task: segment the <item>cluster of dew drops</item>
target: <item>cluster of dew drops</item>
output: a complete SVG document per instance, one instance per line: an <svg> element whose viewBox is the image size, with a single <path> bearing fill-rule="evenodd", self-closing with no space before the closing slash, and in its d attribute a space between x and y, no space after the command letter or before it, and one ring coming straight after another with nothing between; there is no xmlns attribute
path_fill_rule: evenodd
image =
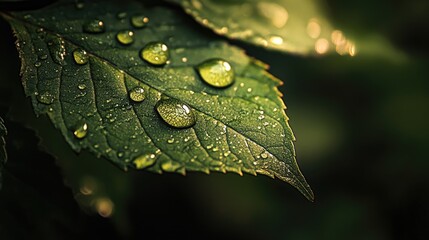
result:
<svg viewBox="0 0 429 240"><path fill-rule="evenodd" d="M179 100L172 98L166 98L160 100L155 107L158 114L163 121L170 126L179 129L184 129L192 127L197 122L192 108L187 104ZM234 71L230 63L223 59L215 58L204 61L196 66L196 70L204 82L210 86L216 88L224 88L233 84L235 78ZM168 46L162 42L149 42L140 50L139 54L142 60L153 66L162 67L170 61L170 55ZM105 32L105 25L103 21L98 19L94 19L83 23L82 29L85 33L94 34L101 34ZM116 39L121 45L126 46L133 44L134 40L134 32L131 30L121 30L116 33ZM78 48L73 51L72 56L77 65L84 65L88 63L91 54L81 48ZM143 87L137 86L128 92L129 99L136 103L140 103L144 101L146 97L146 93ZM144 15L136 15L129 18L130 25L136 29L147 27L149 23L149 18ZM89 130L88 123L83 123L76 127L73 133L76 138L81 139L85 138ZM151 164L154 158L148 159L140 159L136 164L139 169ZM128 15L125 13L117 13L118 18L125 19Z"/></svg>

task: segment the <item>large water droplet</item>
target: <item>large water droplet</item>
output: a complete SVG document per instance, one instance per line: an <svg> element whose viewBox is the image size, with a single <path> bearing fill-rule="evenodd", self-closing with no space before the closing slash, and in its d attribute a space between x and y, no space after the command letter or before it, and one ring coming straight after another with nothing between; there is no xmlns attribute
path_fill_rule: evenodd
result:
<svg viewBox="0 0 429 240"><path fill-rule="evenodd" d="M133 43L134 41L134 32L129 30L124 30L117 33L116 37L119 42L124 45L129 45Z"/></svg>
<svg viewBox="0 0 429 240"><path fill-rule="evenodd" d="M136 102L142 102L145 98L145 92L143 88L141 87L134 87L129 93L129 95L130 99Z"/></svg>
<svg viewBox="0 0 429 240"><path fill-rule="evenodd" d="M169 52L168 47L164 43L158 42L153 42L149 43L142 49L140 54L143 59L148 62L154 65L162 65L166 64L169 59Z"/></svg>
<svg viewBox="0 0 429 240"><path fill-rule="evenodd" d="M140 28L144 27L149 21L149 18L146 17L142 15L139 15L131 17L130 22L131 20L131 24L133 27Z"/></svg>
<svg viewBox="0 0 429 240"><path fill-rule="evenodd" d="M137 169L143 169L150 166L154 164L156 160L156 155L154 154L144 154L135 158L133 161L134 164Z"/></svg>
<svg viewBox="0 0 429 240"><path fill-rule="evenodd" d="M82 49L77 49L73 51L73 57L76 63L80 65L83 65L87 63L89 58L89 57L86 51Z"/></svg>
<svg viewBox="0 0 429 240"><path fill-rule="evenodd" d="M174 99L163 99L158 102L156 106L156 110L164 121L171 126L178 128L188 128L194 125L196 121L193 111L188 105L178 100Z"/></svg>
<svg viewBox="0 0 429 240"><path fill-rule="evenodd" d="M77 127L73 133L75 137L80 139L84 138L87 134L88 130L88 126L87 123L82 123L84 124L81 124Z"/></svg>
<svg viewBox="0 0 429 240"><path fill-rule="evenodd" d="M234 82L234 72L231 66L227 61L220 59L211 59L204 62L197 66L197 69L202 79L208 84L214 87L220 87L218 88L226 87L230 85Z"/></svg>
<svg viewBox="0 0 429 240"><path fill-rule="evenodd" d="M89 33L101 33L105 32L105 26L103 21L97 19L86 22L83 26L83 31Z"/></svg>

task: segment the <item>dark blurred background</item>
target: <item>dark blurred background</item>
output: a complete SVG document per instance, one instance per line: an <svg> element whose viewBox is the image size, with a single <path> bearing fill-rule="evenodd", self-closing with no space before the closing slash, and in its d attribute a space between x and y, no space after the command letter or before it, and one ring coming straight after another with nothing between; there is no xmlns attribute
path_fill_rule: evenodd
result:
<svg viewBox="0 0 429 240"><path fill-rule="evenodd" d="M191 172L185 177L175 174L158 175L143 171L124 174L105 160L94 158L85 153L76 158L69 148L60 147L62 137L50 125L44 116L34 119L29 100L25 98L18 74L20 65L10 28L4 20L0 19L0 72L0 115L4 118L9 131L7 138L9 160L5 168L3 188L0 192L0 239L142 239L146 238L259 239L429 239L429 207L427 200L429 185L429 127L428 123L429 111L429 2L424 0L394 1L356 1L326 0L326 10L335 25L356 41L359 52L355 57L333 55L321 57L301 57L272 52L242 44L249 54L271 65L270 72L286 83L281 87L288 110L291 125L297 138L296 146L299 165L315 193L316 199L314 203L309 202L288 184L262 176L258 177L216 173L209 175ZM42 145L49 146L58 157L58 161L40 147L38 134L43 137ZM44 130L38 133L29 127L30 122ZM105 218L91 210L93 206L103 215L111 218ZM64 186L63 175L67 178Z"/></svg>

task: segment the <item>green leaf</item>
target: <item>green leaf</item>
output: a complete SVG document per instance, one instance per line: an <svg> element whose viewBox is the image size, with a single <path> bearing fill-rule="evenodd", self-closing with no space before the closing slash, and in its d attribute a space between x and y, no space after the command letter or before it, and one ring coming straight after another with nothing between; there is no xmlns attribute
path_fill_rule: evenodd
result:
<svg viewBox="0 0 429 240"><path fill-rule="evenodd" d="M84 148L115 163L125 170L129 168L146 168L151 171L160 173L165 171L185 174L185 170L209 172L210 171L263 174L289 182L312 201L313 193L297 166L293 144L294 139L277 86L282 83L266 72L266 65L248 57L239 49L196 30L188 19L174 10L163 7L146 7L136 2L119 3L115 1L91 1L82 5L64 1L39 11L2 14L11 24L18 39L17 45L22 61L22 77L26 94L31 97L36 114L47 114L74 150L79 151ZM236 73L232 84L222 88L213 87L201 79L197 66L209 59L224 59ZM151 65L150 61L160 64L160 59L151 58L165 49L154 47L154 42L164 43L169 48L168 60L165 65ZM166 100L174 108L179 128L172 127L165 122L173 121L165 115L165 104L159 103ZM182 125L188 109L192 112L195 123L189 121ZM154 52L141 58L140 51L149 45ZM130 93L144 94L144 100ZM133 32L124 35L124 30ZM134 91L140 87L143 91Z"/></svg>
<svg viewBox="0 0 429 240"><path fill-rule="evenodd" d="M7 158L6 150L5 148L6 142L4 137L7 135L7 130L4 124L4 122L2 118L0 116L0 188L1 190L2 182L2 174L3 166L6 162Z"/></svg>
<svg viewBox="0 0 429 240"><path fill-rule="evenodd" d="M355 55L356 51L355 45L344 37L342 32L333 28L325 16L317 0L269 0L265 1L253 0L169 0L181 5L187 13L194 17L199 23L211 29L218 34L227 36L228 38L237 39L274 50L299 54L324 54L332 51L336 51L342 55L346 54Z"/></svg>

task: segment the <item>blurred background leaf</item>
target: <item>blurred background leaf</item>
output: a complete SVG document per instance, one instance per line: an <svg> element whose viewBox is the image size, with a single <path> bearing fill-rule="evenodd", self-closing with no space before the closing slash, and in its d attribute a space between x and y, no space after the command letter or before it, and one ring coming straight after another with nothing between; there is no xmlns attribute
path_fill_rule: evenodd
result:
<svg viewBox="0 0 429 240"><path fill-rule="evenodd" d="M241 40L255 45L290 53L303 54L325 54L329 52L335 51L342 55L356 55L356 48L355 44L345 37L343 32L333 27L329 20L325 17L324 2L317 0L268 0L264 1L254 0L235 0L231 1L225 0L221 1L217 0L169 0L181 5L187 13L194 17L197 22L211 29L218 34L227 36L228 38Z"/></svg>
<svg viewBox="0 0 429 240"><path fill-rule="evenodd" d="M127 200L128 239L177 237L217 239L426 239L429 234L429 208L426 202L429 186L427 143L429 139L428 118L429 87L427 67L429 63L428 32L429 4L422 0L400 1L353 1L327 0L326 10L335 25L344 30L353 40L357 36L367 39L382 39L372 49L390 49L396 54L390 55L389 50L360 51L354 58L334 56L319 58L300 57L265 51L245 45L248 53L269 63L273 74L286 81L282 91L288 104L291 124L297 137L297 153L300 164L316 193L316 203L308 203L292 189L266 178L217 174L209 176L196 173L183 177L170 174L157 175L129 173L134 177L132 188L137 188ZM36 141L30 132L24 131L21 138L33 140L33 144L25 145L8 144L9 161L5 171L12 171L13 162L36 168L31 162L41 153L46 164L38 163L42 168L33 172L39 176L27 182L34 183L36 179L51 190L45 191L35 188L39 196L62 195L57 201L69 202L69 207L60 208L67 219L72 219L72 228L60 227L62 239L89 238L93 236L121 236L115 220L81 213L71 199L73 192L57 185L61 180L57 168L48 166L53 164L53 159L33 146ZM54 218L49 214L49 204L27 207L38 202L37 194L19 195L21 187L6 176L0 196L0 206L9 206L0 210L0 235L6 239L22 239L21 234L34 233L30 236L47 236L38 234L43 227L34 223ZM19 77L19 61L13 45L14 40L6 23L1 21L0 49L3 54L0 85L1 115L5 117L14 96L24 96ZM20 124L13 125L6 116L9 133L8 140L17 134L14 128L23 128ZM41 181L47 174L57 176L48 181ZM65 213L74 213L86 220L71 217ZM404 60L398 61L394 56L404 56ZM6 236L4 229L16 234ZM25 171L25 167L17 167L16 171ZM59 239L49 236L42 239ZM32 111L23 111L27 114L33 115Z"/></svg>

